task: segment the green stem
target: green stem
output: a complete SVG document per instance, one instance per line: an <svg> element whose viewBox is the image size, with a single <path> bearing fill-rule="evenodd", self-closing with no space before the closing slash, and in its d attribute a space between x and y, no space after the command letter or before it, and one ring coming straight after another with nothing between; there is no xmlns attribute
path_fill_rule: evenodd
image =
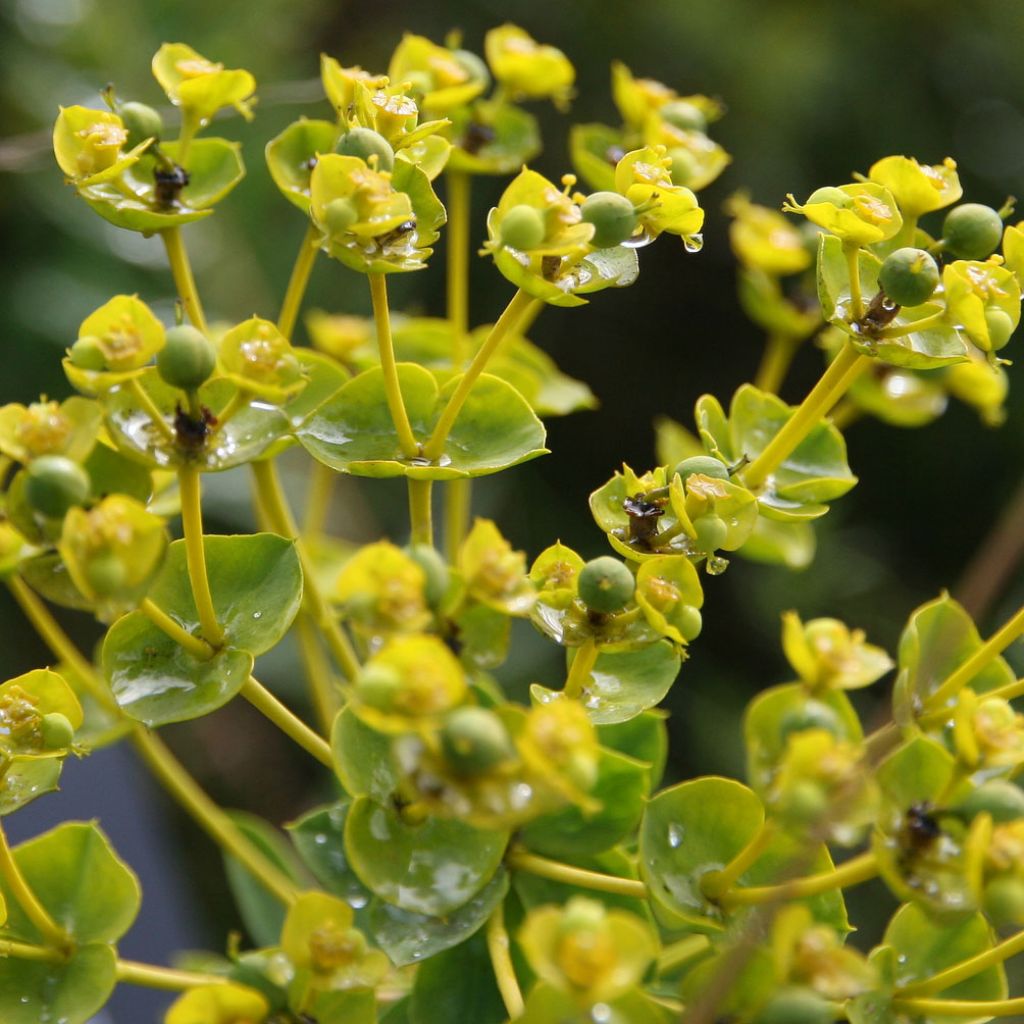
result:
<svg viewBox="0 0 1024 1024"><path fill-rule="evenodd" d="M330 745L303 722L253 677L249 676L240 691L241 695L266 717L319 762L333 771L333 761Z"/></svg>
<svg viewBox="0 0 1024 1024"><path fill-rule="evenodd" d="M472 506L472 478L461 478L446 482L444 489L444 525L445 553L448 561L452 564L456 563L462 542L468 532Z"/></svg>
<svg viewBox="0 0 1024 1024"><path fill-rule="evenodd" d="M641 899L647 898L647 887L642 881L609 875L569 865L520 850L513 850L506 856L506 862L511 869L524 871L537 876L583 888Z"/></svg>
<svg viewBox="0 0 1024 1024"><path fill-rule="evenodd" d="M330 467L313 460L306 500L306 506L303 525L303 533L309 537L323 534L330 509L336 474Z"/></svg>
<svg viewBox="0 0 1024 1024"><path fill-rule="evenodd" d="M35 945L7 939L0 939L0 958L10 957L22 960L45 963L59 963L65 960L65 954L60 951L48 946Z"/></svg>
<svg viewBox="0 0 1024 1024"><path fill-rule="evenodd" d="M490 359L506 336L515 329L524 313L531 307L535 300L521 288L516 293L491 330L487 338L474 357L469 367L461 377L456 388L442 412L428 441L423 447L422 455L432 462L437 461L443 453L445 442L471 390Z"/></svg>
<svg viewBox="0 0 1024 1024"><path fill-rule="evenodd" d="M409 477L408 482L408 489L411 529L411 541L415 544L433 545L432 510L432 481L415 479Z"/></svg>
<svg viewBox="0 0 1024 1024"><path fill-rule="evenodd" d="M203 639L190 633L166 612L149 598L144 598L139 608L158 628L197 659L204 661L209 660L216 654L216 650Z"/></svg>
<svg viewBox="0 0 1024 1024"><path fill-rule="evenodd" d="M770 821L766 820L745 847L739 851L733 859L721 869L707 873L701 879L701 889L704 896L710 900L717 900L733 887L743 874L752 866L765 850L773 837L774 827Z"/></svg>
<svg viewBox="0 0 1024 1024"><path fill-rule="evenodd" d="M116 966L118 982L165 991L185 991L189 989L202 986L227 984L230 979L225 976L179 970L126 960L119 959Z"/></svg>
<svg viewBox="0 0 1024 1024"><path fill-rule="evenodd" d="M710 939L705 935L694 934L686 936L663 949L657 960L657 971L659 975L666 975L688 964L693 960L704 955L711 947Z"/></svg>
<svg viewBox="0 0 1024 1024"><path fill-rule="evenodd" d="M385 275L378 273L368 273L379 352L387 402L401 450L408 460L420 455L420 447L413 433L400 387L393 345Z"/></svg>
<svg viewBox="0 0 1024 1024"><path fill-rule="evenodd" d="M1024 930L985 951L941 971L927 979L911 983L899 989L897 993L899 998L925 996L941 992L956 984L1006 960L1024 951Z"/></svg>
<svg viewBox="0 0 1024 1024"><path fill-rule="evenodd" d="M856 377L870 362L870 357L861 354L847 341L801 404L764 449L741 474L744 484L752 490L761 487L770 474L780 466L845 393Z"/></svg>
<svg viewBox="0 0 1024 1024"><path fill-rule="evenodd" d="M472 180L470 175L464 172L448 170L446 174L447 192L447 315L453 331L452 363L456 370L461 369L466 361L469 320L469 252L471 189Z"/></svg>
<svg viewBox="0 0 1024 1024"><path fill-rule="evenodd" d="M279 331L291 341L294 332L297 319L315 261L319 251L319 232L311 222L307 228L302 240L285 293L277 324Z"/></svg>
<svg viewBox="0 0 1024 1024"><path fill-rule="evenodd" d="M894 327L886 328L879 333L878 337L885 340L897 338L923 331L942 324L946 318L946 312L943 310L916 321Z"/></svg>
<svg viewBox="0 0 1024 1024"><path fill-rule="evenodd" d="M206 320L196 287L190 263L179 227L169 227L160 232L167 254L174 282L186 314L191 323L204 334L208 333Z"/></svg>
<svg viewBox="0 0 1024 1024"><path fill-rule="evenodd" d="M878 873L878 866L874 853L868 852L852 859L828 872L791 880L777 885L734 889L723 894L720 901L727 908L797 900L827 892L856 885L875 877Z"/></svg>
<svg viewBox="0 0 1024 1024"><path fill-rule="evenodd" d="M309 614L301 613L296 619L295 626L299 648L304 670L310 689L317 722L322 733L326 734L330 731L334 717L340 705L340 699L330 666L318 638L316 628Z"/></svg>
<svg viewBox="0 0 1024 1024"><path fill-rule="evenodd" d="M994 634L984 643L946 679L931 695L925 702L925 711L935 711L945 704L1024 633L1024 607L1022 607Z"/></svg>
<svg viewBox="0 0 1024 1024"><path fill-rule="evenodd" d="M178 472L182 519L188 571L202 631L206 640L214 647L220 647L224 640L224 633L218 621L210 589L206 564L202 522L200 474L194 466L182 466Z"/></svg>
<svg viewBox="0 0 1024 1024"><path fill-rule="evenodd" d="M582 695L587 684L591 678L591 674L598 656L598 650L594 640L586 640L576 651L570 666L563 690L565 696L574 699L579 699Z"/></svg>
<svg viewBox="0 0 1024 1024"><path fill-rule="evenodd" d="M28 919L41 935L46 943L56 950L66 952L73 947L73 943L66 931L57 924L36 896L24 877L13 855L3 828L0 822L0 877Z"/></svg>
<svg viewBox="0 0 1024 1024"><path fill-rule="evenodd" d="M304 576L303 601L305 611L321 631L328 646L339 667L347 679L353 680L359 670L359 662L351 645L316 583L316 570L301 539L281 487L273 460L267 459L251 463L260 505L273 530L280 535L295 541Z"/></svg>
<svg viewBox="0 0 1024 1024"><path fill-rule="evenodd" d="M910 1014L918 1018L929 1016L943 1016L977 1018L1008 1017L1024 1012L1024 997L990 1001L979 1000L929 999L910 998L906 999L898 997L892 1001L892 1008L898 1012Z"/></svg>
<svg viewBox="0 0 1024 1024"><path fill-rule="evenodd" d="M761 361L753 385L760 390L768 393L777 394L783 382L801 341L800 337L779 333L771 333L768 337Z"/></svg>
<svg viewBox="0 0 1024 1024"><path fill-rule="evenodd" d="M155 427L168 443L176 444L177 438L174 430L165 418L150 396L145 391L137 378L131 378L128 383L128 387L133 397L147 414Z"/></svg>
<svg viewBox="0 0 1024 1024"><path fill-rule="evenodd" d="M504 923L504 910L503 903L499 903L487 922L486 935L487 945L497 985L510 1020L515 1020L523 1014L525 1006L521 990L514 969L510 953L510 939Z"/></svg>
<svg viewBox="0 0 1024 1024"><path fill-rule="evenodd" d="M843 243L843 251L846 258L850 283L852 321L858 321L864 316L864 308L860 276L859 259L859 246L852 243Z"/></svg>

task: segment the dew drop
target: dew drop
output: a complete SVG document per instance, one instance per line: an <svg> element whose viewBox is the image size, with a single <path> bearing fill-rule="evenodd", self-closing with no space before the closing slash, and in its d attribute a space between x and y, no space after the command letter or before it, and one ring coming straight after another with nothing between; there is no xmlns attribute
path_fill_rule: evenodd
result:
<svg viewBox="0 0 1024 1024"><path fill-rule="evenodd" d="M703 247L703 235L698 233L684 237L684 246L687 252L692 253L697 253L701 251Z"/></svg>
<svg viewBox="0 0 1024 1024"><path fill-rule="evenodd" d="M323 845L327 843L328 839L327 834L319 833L314 836L314 843L318 845Z"/></svg>
<svg viewBox="0 0 1024 1024"><path fill-rule="evenodd" d="M673 823L668 826L668 843L671 848L676 849L682 844L685 834L684 828L680 824Z"/></svg>
<svg viewBox="0 0 1024 1024"><path fill-rule="evenodd" d="M260 611L254 611L251 617L255 620L259 620L262 616L263 613Z"/></svg>

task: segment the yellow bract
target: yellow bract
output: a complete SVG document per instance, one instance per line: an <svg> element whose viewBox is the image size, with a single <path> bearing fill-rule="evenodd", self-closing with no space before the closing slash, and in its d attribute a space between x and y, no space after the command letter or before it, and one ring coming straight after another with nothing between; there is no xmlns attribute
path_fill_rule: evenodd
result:
<svg viewBox="0 0 1024 1024"><path fill-rule="evenodd" d="M537 99L550 98L558 105L565 105L571 96L576 73L573 65L562 51L552 46L538 43L524 30L512 24L506 24L488 32L485 37L485 55L495 78L513 99L518 98Z"/></svg>
<svg viewBox="0 0 1024 1024"><path fill-rule="evenodd" d="M561 256L573 254L582 255L586 253L594 233L593 225L582 222L580 208L565 192L538 172L525 168L508 186L488 219L489 240L484 248L491 251L502 247L501 224L511 209L520 206L529 206L541 213L546 232L539 244L525 251L532 256Z"/></svg>
<svg viewBox="0 0 1024 1024"><path fill-rule="evenodd" d="M1005 264L1015 275L1020 283L1024 280L1024 220L1014 225L1007 225L1004 231L1002 247L1002 252Z"/></svg>
<svg viewBox="0 0 1024 1024"><path fill-rule="evenodd" d="M107 369L116 373L138 369L146 365L165 344L165 329L146 304L136 296L120 295L114 297L86 318L79 328L79 339L90 337L95 338L104 357Z"/></svg>
<svg viewBox="0 0 1024 1024"><path fill-rule="evenodd" d="M615 170L615 189L630 200L637 209L641 225L652 237L664 232L682 236L685 241L697 242L705 216L693 192L684 186L672 184L671 161L663 147L645 147L626 154L618 163Z"/></svg>
<svg viewBox="0 0 1024 1024"><path fill-rule="evenodd" d="M414 631L424 628L431 619L425 596L426 577L423 570L410 556L387 540L362 547L345 565L335 586L335 600L348 605L348 613L357 627L372 632Z"/></svg>
<svg viewBox="0 0 1024 1024"><path fill-rule="evenodd" d="M304 387L306 380L299 362L291 345L272 322L253 316L225 333L220 342L219 359L225 375L241 388L268 401L281 404Z"/></svg>
<svg viewBox="0 0 1024 1024"><path fill-rule="evenodd" d="M583 706L574 700L559 695L546 703L534 706L529 711L522 731L515 739L524 763L540 784L558 792L563 798L582 805L595 805L586 795L596 781L598 768L599 746L597 735Z"/></svg>
<svg viewBox="0 0 1024 1024"><path fill-rule="evenodd" d="M887 188L873 182L864 182L844 185L829 191L835 193L835 197L800 205L791 194L783 208L787 212L802 213L807 219L835 235L845 242L854 245L868 245L892 238L902 226L902 218L893 196Z"/></svg>
<svg viewBox="0 0 1024 1024"><path fill-rule="evenodd" d="M867 643L863 630L851 630L839 620L827 618L814 619L804 625L796 612L791 611L783 614L782 644L785 655L801 679L810 689L856 689L872 684L893 667L893 662L883 649Z"/></svg>
<svg viewBox="0 0 1024 1024"><path fill-rule="evenodd" d="M514 550L491 520L477 519L472 529L460 548L458 556L458 567L470 595L481 602L510 615L523 614L534 604L535 592L527 577L525 555Z"/></svg>
<svg viewBox="0 0 1024 1024"><path fill-rule="evenodd" d="M0 453L23 464L41 456L57 454L66 456L76 462L84 462L95 445L102 420L102 411L97 403L74 395L62 403L44 400L25 406L18 403L11 403L0 408Z"/></svg>
<svg viewBox="0 0 1024 1024"><path fill-rule="evenodd" d="M129 135L120 117L110 111L89 109L80 105L60 109L53 131L53 148L60 169L78 186L92 185L115 178L136 162L153 140L146 140L127 153L121 151Z"/></svg>
<svg viewBox="0 0 1024 1024"><path fill-rule="evenodd" d="M388 80L387 76L370 73L358 66L345 67L332 57L321 54L321 78L327 98L343 120L347 119L355 97L355 86L357 82L362 83L371 89L377 89L387 84Z"/></svg>
<svg viewBox="0 0 1024 1024"><path fill-rule="evenodd" d="M235 983L225 983L194 988L180 996L169 1009L164 1019L164 1024L261 1024L269 1012L269 1006L263 995L257 991Z"/></svg>
<svg viewBox="0 0 1024 1024"><path fill-rule="evenodd" d="M962 196L962 190L957 173L955 160L948 158L940 165L923 165L913 158L898 156L890 156L878 161L871 167L868 175L870 180L888 189L896 201L904 217L915 218L921 215L950 205Z"/></svg>
<svg viewBox="0 0 1024 1024"><path fill-rule="evenodd" d="M355 218L343 232L364 243L392 232L414 218L410 196L394 189L388 172L373 170L360 158L335 154L328 154L319 158L310 179L311 213L317 226L330 238L330 232L326 210L328 204L337 199L349 199L353 205Z"/></svg>
<svg viewBox="0 0 1024 1024"><path fill-rule="evenodd" d="M392 55L388 70L390 80L397 83L409 83L422 97L423 107L440 116L453 109L465 106L482 93L487 84L486 80L472 75L464 63L460 62L450 49L434 43L426 37L406 33Z"/></svg>
<svg viewBox="0 0 1024 1024"><path fill-rule="evenodd" d="M676 92L657 80L644 78L635 78L629 68L618 60L611 65L611 79L613 99L628 126L637 129L643 127L651 113L655 112L667 103L677 98Z"/></svg>
<svg viewBox="0 0 1024 1024"><path fill-rule="evenodd" d="M233 107L249 121L252 117L251 110L256 83L251 73L241 69L225 69L222 64L209 61L185 43L165 43L151 60L153 74L173 104L182 108L185 118L200 126L206 124L219 109L228 106Z"/></svg>
<svg viewBox="0 0 1024 1024"><path fill-rule="evenodd" d="M43 751L42 719L44 715L55 713L63 714L75 730L83 723L83 711L75 693L60 675L50 670L42 669L28 672L0 685L0 754L37 754Z"/></svg>
<svg viewBox="0 0 1024 1024"><path fill-rule="evenodd" d="M977 346L986 352L996 352L1004 346L1021 320L1021 286L1013 272L995 258L988 261L956 261L943 267L942 283L945 290L948 316L952 323L960 327Z"/></svg>
<svg viewBox="0 0 1024 1024"><path fill-rule="evenodd" d="M1018 714L1008 701L992 697L979 697L973 690L965 689L960 694L954 716L953 738L958 756L971 770L1013 767L1024 762L1024 716Z"/></svg>
<svg viewBox="0 0 1024 1024"><path fill-rule="evenodd" d="M799 273L810 265L812 257L800 232L778 211L753 203L743 194L736 194L726 203L726 210L733 218L729 231L731 246L738 260L745 266L775 276L782 276Z"/></svg>

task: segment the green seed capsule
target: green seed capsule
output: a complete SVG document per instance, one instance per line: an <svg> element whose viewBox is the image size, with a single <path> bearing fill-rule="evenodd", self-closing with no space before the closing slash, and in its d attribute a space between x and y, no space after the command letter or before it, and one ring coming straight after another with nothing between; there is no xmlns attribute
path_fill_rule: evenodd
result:
<svg viewBox="0 0 1024 1024"><path fill-rule="evenodd" d="M607 912L603 904L596 900L581 896L575 896L566 905L559 926L559 934L563 936L569 935L579 932L595 932L605 924Z"/></svg>
<svg viewBox="0 0 1024 1024"><path fill-rule="evenodd" d="M452 50L452 56L455 60L468 74L470 81L483 84L485 90L489 87L491 79L489 70L484 60L476 54L464 49Z"/></svg>
<svg viewBox="0 0 1024 1024"><path fill-rule="evenodd" d="M702 629L702 616L699 609L691 605L678 607L673 614L674 623L686 642L691 642L698 637Z"/></svg>
<svg viewBox="0 0 1024 1024"><path fill-rule="evenodd" d="M699 551L710 553L716 551L726 541L728 534L728 524L720 517L710 513L699 517L692 522L696 533L695 543Z"/></svg>
<svg viewBox="0 0 1024 1024"><path fill-rule="evenodd" d="M500 233L502 244L509 247L525 251L540 246L546 235L546 227L543 214L535 208L526 204L521 204L511 207L502 219L500 227Z"/></svg>
<svg viewBox="0 0 1024 1024"><path fill-rule="evenodd" d="M979 785L958 804L956 810L967 818L972 820L978 813L989 813L995 823L1003 823L1024 818L1024 790L1008 780L994 779Z"/></svg>
<svg viewBox="0 0 1024 1024"><path fill-rule="evenodd" d="M376 156L376 170L390 172L394 165L394 151L391 145L383 136L369 128L357 127L348 131L339 141L336 151L343 155L357 157L370 165Z"/></svg>
<svg viewBox="0 0 1024 1024"><path fill-rule="evenodd" d="M46 455L34 460L26 469L25 496L29 506L48 518L62 518L70 508L84 504L90 492L91 484L89 476L84 468L64 456Z"/></svg>
<svg viewBox="0 0 1024 1024"><path fill-rule="evenodd" d="M197 328L183 324L167 330L165 346L158 352L156 359L157 370L161 378L170 385L188 391L193 391L208 379L216 366L216 348Z"/></svg>
<svg viewBox="0 0 1024 1024"><path fill-rule="evenodd" d="M97 371L102 371L106 369L106 359L98 340L92 337L85 337L76 341L68 351L69 359L73 365L84 370Z"/></svg>
<svg viewBox="0 0 1024 1024"><path fill-rule="evenodd" d="M102 597L108 597L115 594L124 587L127 577L127 569L122 559L112 551L108 550L97 554L88 560L85 567L85 574L87 582L97 596Z"/></svg>
<svg viewBox="0 0 1024 1024"><path fill-rule="evenodd" d="M993 306L985 309L985 319L989 334L990 343L993 351L997 351L1005 346L1009 341L1015 329L1010 315L1000 307Z"/></svg>
<svg viewBox="0 0 1024 1024"><path fill-rule="evenodd" d="M821 820L828 813L830 801L827 794L818 783L808 780L802 780L796 782L785 790L778 805L778 812L791 823L797 825L811 825Z"/></svg>
<svg viewBox="0 0 1024 1024"><path fill-rule="evenodd" d="M403 688L402 680L397 671L390 667L370 664L362 669L357 681L357 694L361 702L378 710L387 711L393 707L394 701Z"/></svg>
<svg viewBox="0 0 1024 1024"><path fill-rule="evenodd" d="M428 604L434 608L438 605L447 591L450 579L450 573L447 563L438 551L430 545L420 544L412 544L406 550L412 560L416 562L424 572L426 577L425 596Z"/></svg>
<svg viewBox="0 0 1024 1024"><path fill-rule="evenodd" d="M1003 231L1003 222L996 210L980 204L967 203L953 208L947 215L943 225L942 238L947 250L961 259L974 260L983 260L993 253L1000 244Z"/></svg>
<svg viewBox="0 0 1024 1024"><path fill-rule="evenodd" d="M705 131L707 127L707 118L697 105L686 100L676 100L668 103L658 109L658 113L662 120L681 130L688 131Z"/></svg>
<svg viewBox="0 0 1024 1024"><path fill-rule="evenodd" d="M990 880L985 887L983 895L983 906L985 914L995 927L1018 926L1024 923L1024 880L1014 874L1002 874Z"/></svg>
<svg viewBox="0 0 1024 1024"><path fill-rule="evenodd" d="M825 730L838 737L841 733L841 724L837 713L829 706L818 701L808 700L802 707L790 711L783 715L779 725L780 739L784 742L792 734L818 729Z"/></svg>
<svg viewBox="0 0 1024 1024"><path fill-rule="evenodd" d="M932 256L923 250L911 247L897 249L887 257L880 268L878 281L886 295L894 302L902 306L914 306L922 304L931 297L939 283L940 278L938 266Z"/></svg>
<svg viewBox="0 0 1024 1024"><path fill-rule="evenodd" d="M675 466L672 475L679 475L684 485L690 476L697 474L717 479L728 480L729 476L728 468L719 459L709 456L694 456L683 460Z"/></svg>
<svg viewBox="0 0 1024 1024"><path fill-rule="evenodd" d="M614 247L627 240L634 232L638 219L633 205L626 197L614 192L603 191L594 193L585 200L581 208L582 221L594 225L595 231L591 243L595 248L602 249Z"/></svg>
<svg viewBox="0 0 1024 1024"><path fill-rule="evenodd" d="M671 161L669 169L672 183L679 186L689 187L691 182L697 177L700 170L700 164L698 158L685 147L674 147L669 150L667 154Z"/></svg>
<svg viewBox="0 0 1024 1024"><path fill-rule="evenodd" d="M63 713L53 712L44 715L41 724L41 734L44 747L51 750L62 749L69 747L73 741L74 735L74 729L70 721Z"/></svg>
<svg viewBox="0 0 1024 1024"><path fill-rule="evenodd" d="M635 579L632 573L624 563L611 556L602 556L587 562L578 574L578 595L590 609L596 612L607 614L618 612L629 602L635 592Z"/></svg>
<svg viewBox="0 0 1024 1024"><path fill-rule="evenodd" d="M354 204L350 199L342 197L330 201L324 208L323 221L329 235L334 236L343 234L358 220L358 212Z"/></svg>
<svg viewBox="0 0 1024 1024"><path fill-rule="evenodd" d="M837 187L825 186L816 190L809 196L804 205L809 205L827 203L842 208L850 207L853 202L853 198Z"/></svg>
<svg viewBox="0 0 1024 1024"><path fill-rule="evenodd" d="M453 771L460 775L475 776L487 773L499 764L511 758L513 750L507 730L498 715L487 709L476 707L465 707L453 710L441 731L441 743L445 759Z"/></svg>
<svg viewBox="0 0 1024 1024"><path fill-rule="evenodd" d="M777 992L762 1009L755 1020L755 1024L832 1024L835 1018L833 1010L825 1000L810 989L800 988L790 988Z"/></svg>
<svg viewBox="0 0 1024 1024"><path fill-rule="evenodd" d="M161 116L155 109L145 104L133 101L122 104L118 112L128 132L128 147L134 147L149 138L160 140L163 132L163 124Z"/></svg>

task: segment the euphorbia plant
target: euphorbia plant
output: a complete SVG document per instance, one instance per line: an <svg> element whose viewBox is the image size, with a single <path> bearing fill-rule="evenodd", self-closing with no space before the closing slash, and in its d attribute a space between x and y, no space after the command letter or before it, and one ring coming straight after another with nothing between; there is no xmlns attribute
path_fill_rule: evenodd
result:
<svg viewBox="0 0 1024 1024"><path fill-rule="evenodd" d="M636 281L639 250L665 233L697 252L704 218L696 195L729 161L705 131L722 106L613 67L622 127L580 126L571 133L577 172L555 182L525 165L540 148L535 121L521 101L570 99L575 72L564 54L508 24L487 34L486 61L460 46L406 35L384 76L323 57L322 76L333 119L297 121L266 146L270 175L308 223L278 318L208 324L180 230L207 215L243 176L237 145L201 134L223 106L249 116L256 82L177 43L160 47L153 72L182 117L174 142L155 109L105 93L111 110L62 109L53 134L58 163L77 193L115 226L163 237L186 323L162 324L141 296L115 295L70 334L64 370L79 396L0 409L5 488L0 569L19 606L53 652L53 664L0 684L0 815L55 789L66 758L124 739L223 851L251 941L171 968L120 960L115 946L140 909L139 884L94 823L68 823L11 850L0 828L0 1019L84 1023L122 982L178 991L167 1024L430 1022L740 1022L744 1024L974 1020L1024 1013L1024 999L1009 997L1003 961L1024 948L1024 795L1012 780L1024 760L1024 721L1011 704L1024 690L1001 655L1024 631L1024 609L984 641L964 609L945 594L912 612L894 658L837 619L783 616L782 645L796 679L763 690L744 715L748 783L708 776L659 789L667 751L661 703L701 631L704 590L736 554L796 566L813 559L813 522L856 483L837 422L865 410L906 426L927 422L956 393L996 422L1006 389L999 356L1020 320L1021 226L1002 228L1009 211L963 203L955 166L890 156L861 177L786 203L812 230L738 196L730 204L744 307L770 334L758 384L697 401L694 432L666 422L656 467L616 471L590 498L610 553L588 561L559 541L528 559L487 519L470 520L471 481L546 453L542 418L590 407L594 398L523 336L546 305L583 306L594 293ZM287 825L293 857L273 824L235 816L211 802L154 731L211 712L238 696L252 703L335 779L338 798ZM406 478L410 533L338 554L325 536L325 506L336 475ZM481 249L513 287L495 323L473 328L467 285L470 183L476 175L514 175L488 217ZM527 619L566 655L562 688L531 685L529 706L511 702L490 672L507 659L513 618ZM373 324L340 313L309 316L313 350L292 345L310 271L319 253L368 278ZM261 532L237 537L203 534L203 475L249 465ZM448 315L391 320L386 275L422 269L442 231L447 233ZM253 677L254 660L296 629L314 720L305 722ZM879 875L893 893L893 917L875 949L856 949L842 891ZM799 342L819 334L831 361L801 405L789 406L775 394ZM297 445L311 457L312 502L301 532L277 477L276 458ZM893 722L867 735L849 694L895 671ZM96 661L72 645L49 604L91 612L105 630ZM431 517L435 483L445 507L442 554ZM785 278L816 272L800 295ZM170 541L167 521L180 516L182 539Z"/></svg>

